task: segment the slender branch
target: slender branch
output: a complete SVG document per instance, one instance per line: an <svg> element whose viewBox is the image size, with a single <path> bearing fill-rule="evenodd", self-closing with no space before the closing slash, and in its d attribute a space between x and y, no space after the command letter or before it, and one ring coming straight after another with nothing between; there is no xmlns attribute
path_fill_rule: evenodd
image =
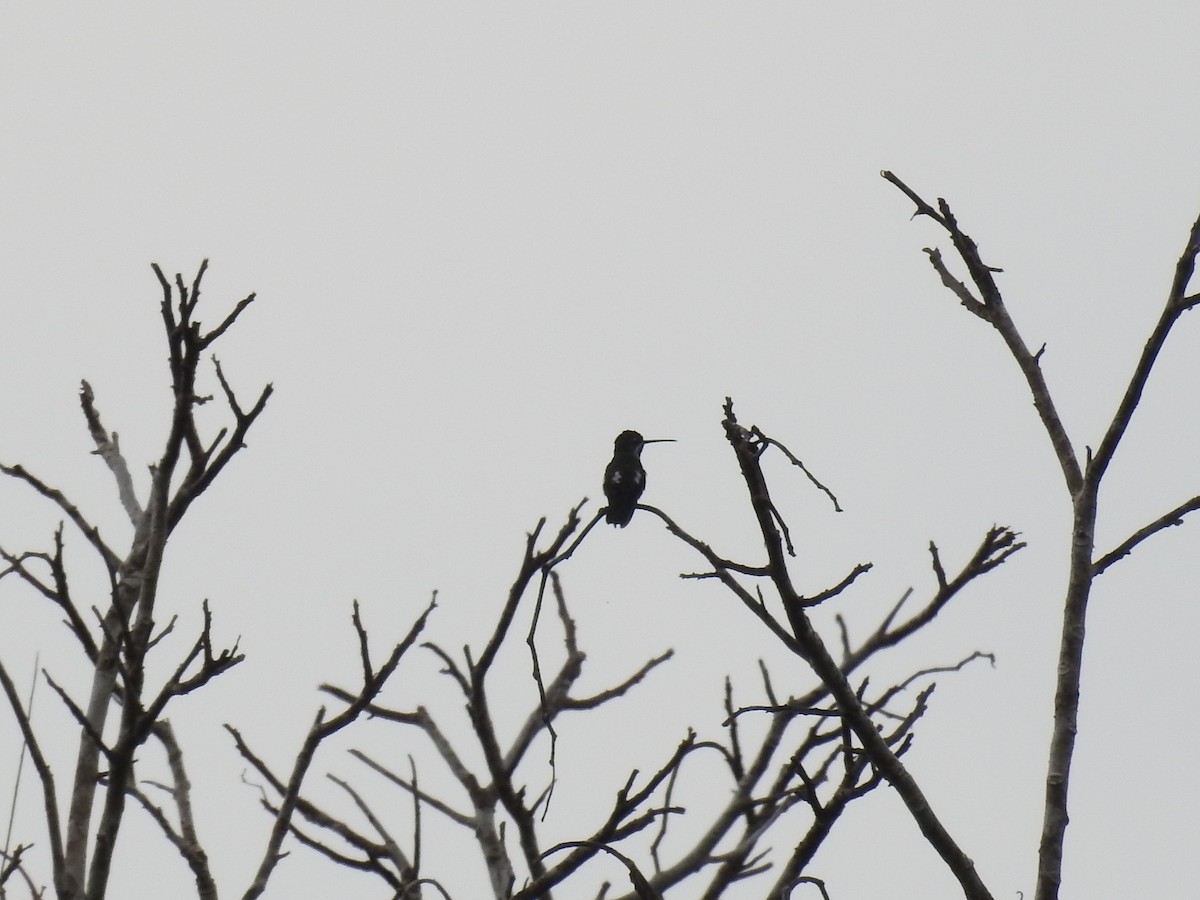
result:
<svg viewBox="0 0 1200 900"><path fill-rule="evenodd" d="M1056 900L1061 885L1066 828L1068 824L1069 783L1077 732L1086 619L1090 592L1098 569L1093 556L1099 492L1103 477L1131 421L1160 352L1176 320L1192 303L1186 293L1200 248L1200 217L1192 226L1164 308L1143 350L1124 394L1100 444L1087 467L1083 487L1074 498L1074 513L1068 584L1064 606L1054 703L1054 721L1045 786L1044 817L1041 835L1035 900ZM1120 556L1108 555L1100 560L1107 565ZM1130 549L1145 537L1135 533Z"/></svg>
<svg viewBox="0 0 1200 900"><path fill-rule="evenodd" d="M1063 609L1063 623L1057 671L1053 726L1045 788L1044 819L1039 854L1036 900L1056 900L1061 883L1070 769L1076 737L1087 605L1094 578L1144 540L1200 506L1200 497L1186 503L1137 532L1099 560L1093 559L1099 487L1139 404L1155 364L1175 322L1183 312L1200 302L1200 295L1187 294L1200 250L1200 216L1192 225L1163 309L1146 343L1115 412L1094 454L1089 450L1086 466L1081 468L1041 372L1040 361L1044 347L1031 354L1009 316L993 277L994 268L984 265L974 242L960 229L946 201L939 199L936 211L889 171L881 174L917 205L917 214L930 216L949 234L979 293L978 300L952 279L936 251L927 251L943 280L973 312L983 316L997 329L1026 379L1037 410L1063 472L1072 502L1073 521L1068 583Z"/></svg>
<svg viewBox="0 0 1200 900"><path fill-rule="evenodd" d="M159 693L142 714L142 731L153 730L160 719L167 704L172 698L185 695L200 688L222 673L243 661L245 656L237 652L237 645L213 655L211 635L212 618L208 603L204 601L202 605L204 624L193 646L166 681ZM197 658L202 659L198 671L190 677L185 677L186 672Z"/></svg>
<svg viewBox="0 0 1200 900"><path fill-rule="evenodd" d="M673 658L675 650L668 650L643 664L638 670L617 685L584 698L568 698L562 702L561 708L565 710L584 710L593 709L611 700L622 696L639 683L655 668Z"/></svg>
<svg viewBox="0 0 1200 900"><path fill-rule="evenodd" d="M856 565L839 583L808 598L803 599L803 605L807 607L817 606L834 597L839 595L854 583L858 577L872 570L872 564L865 563Z"/></svg>
<svg viewBox="0 0 1200 900"><path fill-rule="evenodd" d="M411 862L363 797L346 782L331 775L329 778L349 795L356 806L380 837L380 842L376 844L359 835L335 820L329 820L329 826L334 828L336 832L366 855L366 866L378 872L382 868L377 858L381 851L383 856L390 861L398 874L397 882L400 887L413 882L419 872L419 857ZM414 804L419 808L419 800Z"/></svg>
<svg viewBox="0 0 1200 900"><path fill-rule="evenodd" d="M802 461L783 443L764 434L758 428L752 428L750 432L760 439L764 445L774 446L782 452L792 464L798 467L812 484L829 497L835 511L842 512L843 510L833 492L812 474Z"/></svg>
<svg viewBox="0 0 1200 900"><path fill-rule="evenodd" d="M931 554L939 588L926 605L900 625L892 627L895 615L908 596L904 595L874 633L849 656L843 667L846 672L853 671L868 657L886 647L895 646L934 619L960 591L977 578L993 570L1026 546L1011 529L1003 526L992 526L970 559L954 577L947 579L935 547L931 542Z"/></svg>
<svg viewBox="0 0 1200 900"><path fill-rule="evenodd" d="M648 880L633 862L626 856L605 843L593 841L566 841L558 844L546 851L542 856L546 856L564 849L575 848L586 848L602 851L612 856L620 861L628 871L631 883L634 887L639 900L661 900L662 895L652 887Z"/></svg>
<svg viewBox="0 0 1200 900"><path fill-rule="evenodd" d="M203 900L217 900L216 885L209 868L207 856L201 844L196 830L191 802L191 783L184 764L183 753L170 724L165 718L154 723L153 734L163 744L172 778L171 794L178 814L180 825L179 837L182 842L181 852L191 868L197 884L199 895Z"/></svg>
<svg viewBox="0 0 1200 900"><path fill-rule="evenodd" d="M11 466L0 464L0 472L27 483L36 491L57 505L79 530L100 556L111 575L119 569L121 561L114 551L101 539L98 529L85 519L77 507L67 499L61 491L51 487L29 472L20 464Z"/></svg>
<svg viewBox="0 0 1200 900"><path fill-rule="evenodd" d="M252 292L236 304L235 308L230 312L220 325L199 339L199 345L201 349L205 349L213 344L227 329L231 327L238 317L256 298L256 294ZM197 276L197 285L194 292L198 293L198 282L204 267ZM203 264L207 266L207 259Z"/></svg>
<svg viewBox="0 0 1200 900"><path fill-rule="evenodd" d="M939 224L948 234L979 293L977 299L960 283L950 276L936 250L927 250L931 263L942 279L968 309L990 323L1001 336L1025 378L1033 398L1035 408L1050 439L1070 495L1074 497L1083 486L1083 473L1040 367L1041 352L1030 352L1010 316L994 277L998 269L983 262L976 243L961 230L948 204L940 198L936 210L890 171L882 171L881 176L902 191L917 207L917 214L927 216Z"/></svg>
<svg viewBox="0 0 1200 900"><path fill-rule="evenodd" d="M1088 468L1088 478L1094 484L1098 485L1131 421L1161 350L1173 326L1183 312L1194 304L1185 294L1195 269L1197 255L1200 254L1200 216L1191 227L1183 253L1177 263L1171 287L1159 319L1144 347L1115 414Z"/></svg>
<svg viewBox="0 0 1200 900"><path fill-rule="evenodd" d="M538 846L532 811L524 804L521 794L512 783L509 760L501 750L487 695L487 676L500 648L510 631L518 607L533 577L540 572L544 582L546 569L559 554L580 523L579 514L582 503L571 511L555 537L544 550L536 550L537 540L545 524L544 518L527 537L523 559L492 633L476 663L470 665L470 694L467 706L469 716L498 798L515 825L524 860L535 880L544 874L544 866ZM538 687L544 699L545 693L538 668ZM552 761L555 735L546 720L552 743ZM533 647L532 626L528 643Z"/></svg>
<svg viewBox="0 0 1200 900"><path fill-rule="evenodd" d="M1093 577L1102 574L1113 564L1127 556L1142 542L1168 527L1183 525L1185 515L1200 509L1200 496L1196 496L1185 502L1138 530L1114 549L1096 560L1092 567Z"/></svg>
<svg viewBox="0 0 1200 900"><path fill-rule="evenodd" d="M447 803L427 793L422 793L416 784L398 775L360 750L351 749L350 753L366 765L411 795L417 803L425 803L455 823L466 828L474 828L476 821L474 817L467 815L456 810Z"/></svg>
<svg viewBox="0 0 1200 900"><path fill-rule="evenodd" d="M854 731L874 765L897 792L925 837L957 878L968 900L991 900L991 895L977 873L973 861L966 855L934 812L917 783L879 732L844 674L809 621L802 599L792 584L787 568L782 538L776 527L765 479L760 466L760 439L738 424L731 402L727 397L723 425L742 472L769 559L773 583L780 596L793 630L793 640L785 642L808 662L835 699L849 727Z"/></svg>
<svg viewBox="0 0 1200 900"><path fill-rule="evenodd" d="M100 456L109 468L115 478L121 503L134 526L141 520L143 510L137 498L129 467L120 450L118 436L115 432L110 434L104 427L96 408L93 390L87 380L81 381L80 402L89 430L96 447L95 453Z"/></svg>
<svg viewBox="0 0 1200 900"><path fill-rule="evenodd" d="M326 720L324 706L319 710L294 761L292 772L285 787L274 782L282 797L260 866L251 884L243 895L244 900L254 900L264 892L271 874L280 859L280 847L291 826L293 814L300 800L300 792L305 777L317 750L323 741L347 726L362 714L382 689L403 656L417 640L437 603L434 599L416 620L405 637L394 646L388 657L377 670L364 672L364 682L360 691L341 713ZM254 756L238 731L226 724L240 754L266 774L266 767ZM365 632L355 602L352 620L357 635L361 638Z"/></svg>
<svg viewBox="0 0 1200 900"><path fill-rule="evenodd" d="M21 731L25 746L33 763L42 787L43 804L50 844L51 858L56 892L62 895L66 892L63 838L58 809L58 803L53 773L42 751L31 722L14 683L2 661L0 661L0 685Z"/></svg>

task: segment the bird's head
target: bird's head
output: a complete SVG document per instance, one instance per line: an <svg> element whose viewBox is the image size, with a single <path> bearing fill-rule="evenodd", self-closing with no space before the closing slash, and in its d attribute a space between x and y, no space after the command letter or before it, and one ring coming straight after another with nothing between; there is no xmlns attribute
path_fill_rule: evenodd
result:
<svg viewBox="0 0 1200 900"><path fill-rule="evenodd" d="M645 444L660 442L673 442L675 439L644 439L640 433L632 430L626 430L616 437L614 444L614 450L616 454L628 454L639 455Z"/></svg>

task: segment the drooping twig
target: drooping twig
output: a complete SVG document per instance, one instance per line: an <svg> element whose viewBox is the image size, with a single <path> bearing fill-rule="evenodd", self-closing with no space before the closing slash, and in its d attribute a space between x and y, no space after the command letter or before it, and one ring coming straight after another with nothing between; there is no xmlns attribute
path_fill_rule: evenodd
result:
<svg viewBox="0 0 1200 900"><path fill-rule="evenodd" d="M764 434L759 428L753 426L750 430L763 444L773 446L780 450L792 464L798 467L812 484L829 497L835 511L842 512L843 510L833 492L812 474L802 461L797 457L781 442Z"/></svg>

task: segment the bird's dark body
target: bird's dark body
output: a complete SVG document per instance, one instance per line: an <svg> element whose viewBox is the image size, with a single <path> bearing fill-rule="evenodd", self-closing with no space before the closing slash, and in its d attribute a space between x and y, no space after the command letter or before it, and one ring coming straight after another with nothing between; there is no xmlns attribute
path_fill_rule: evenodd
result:
<svg viewBox="0 0 1200 900"><path fill-rule="evenodd" d="M606 521L615 526L625 527L630 521L638 501L645 489L646 473L640 461L640 454L645 444L671 439L645 440L638 432L628 430L621 433L614 442L614 457L605 469L604 490L608 503Z"/></svg>
<svg viewBox="0 0 1200 900"><path fill-rule="evenodd" d="M630 522L637 502L644 490L645 484L645 470L637 456L617 455L608 465L605 472L604 489L608 503L607 522L613 525L624 527Z"/></svg>

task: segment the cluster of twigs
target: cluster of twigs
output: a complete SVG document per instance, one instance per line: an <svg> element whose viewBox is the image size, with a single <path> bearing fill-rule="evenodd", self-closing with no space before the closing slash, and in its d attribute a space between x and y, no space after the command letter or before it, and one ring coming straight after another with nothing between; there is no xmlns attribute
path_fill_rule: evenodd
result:
<svg viewBox="0 0 1200 900"><path fill-rule="evenodd" d="M412 799L416 824L422 806L463 828L474 839L496 898L544 898L601 854L615 857L628 869L633 898L658 898L684 882L704 882L702 896L716 898L749 878L769 877L765 897L786 897L797 884L816 882L806 869L848 804L889 781L911 800L923 829L942 829L899 759L912 744L914 727L927 708L935 674L954 670L986 654L974 653L955 664L922 670L884 689L869 688L867 679L850 680L868 660L927 626L964 586L997 566L1023 546L1008 528L992 528L963 568L950 578L934 545L930 546L937 589L918 609L899 619L909 593L862 642L853 645L842 622L840 659L836 663L807 619L807 609L842 593L870 566L860 565L838 585L812 598L801 597L793 586L786 559L787 525L772 503L759 460L771 446L802 466L791 451L759 430L740 427L727 400L723 427L740 463L761 529L767 559L753 566L725 560L655 507L640 506L701 555L711 571L684 575L718 579L817 676L815 688L800 696L779 698L767 669L762 667L763 704L737 706L732 683L726 682L723 727L712 740L690 732L649 775L630 772L587 836L546 846L538 826L554 792L554 727L565 712L589 711L625 695L672 655L670 650L649 660L619 684L585 697L573 693L585 660L558 573L606 511L601 508L581 530L578 506L544 548L537 545L545 520L528 536L521 566L483 650L476 657L468 646L459 658L434 641L425 643L465 701L470 734L465 738L425 705L405 710L373 702L366 708L370 716L422 731L459 788L459 801L419 786L411 756L407 771L360 749L351 754ZM335 861L377 874L399 896L413 896L419 884L433 884L447 897L445 885L420 873L420 829L414 832L412 852L403 852L380 812L339 778L372 829L370 834L352 828L329 812L303 802L298 809L310 828L300 839ZM534 604L534 621L526 640L533 653L536 693L528 693L526 711L511 739L504 745L489 699L489 676L498 653L515 639L512 626L520 602ZM560 667L546 680L538 658L535 629L548 587L567 654ZM687 763L700 751L719 753L729 780L726 787L690 783ZM729 799L701 822L677 800L690 791ZM541 734L549 736L551 774L545 786L533 790L526 780L544 773L544 760L530 754ZM772 584L787 615L778 620L758 589L742 583L749 578ZM766 848L772 834L799 828L801 836L780 859ZM769 724L752 740L739 724L749 714L769 717ZM668 841L672 821L686 817L691 839ZM655 836L648 848L630 840L651 827ZM514 702L514 685L501 684L509 713ZM350 702L350 693L326 684L324 691ZM516 833L515 848L509 848L502 820ZM902 695L917 683L922 687L906 704ZM946 836L941 852L957 851ZM467 762L481 757L482 770Z"/></svg>

